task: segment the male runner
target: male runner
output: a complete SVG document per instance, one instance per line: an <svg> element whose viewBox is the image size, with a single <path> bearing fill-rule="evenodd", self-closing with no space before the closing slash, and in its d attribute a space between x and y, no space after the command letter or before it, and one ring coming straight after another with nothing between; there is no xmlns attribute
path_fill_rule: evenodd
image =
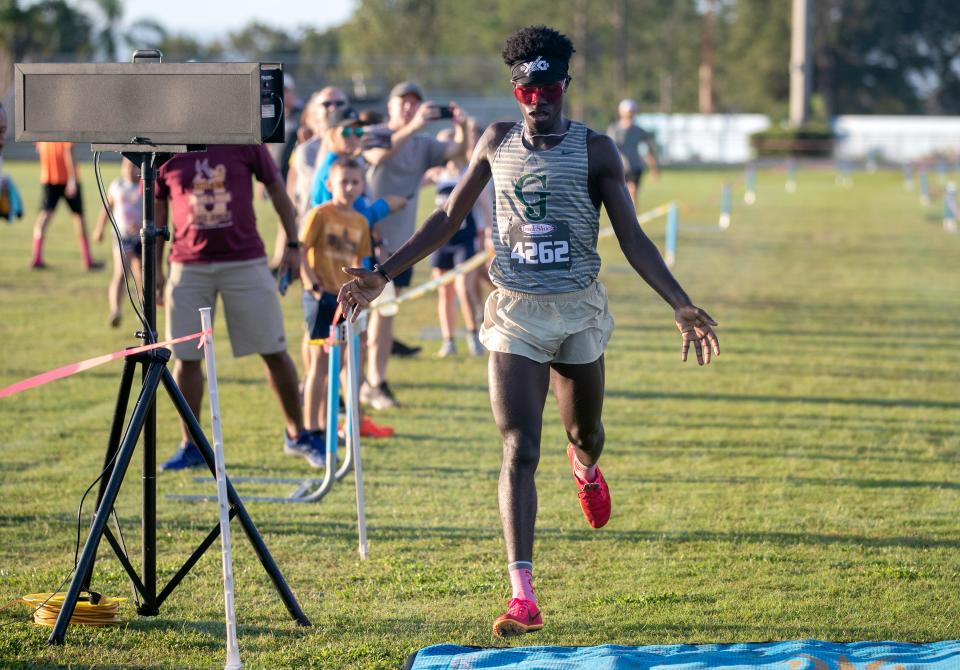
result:
<svg viewBox="0 0 960 670"><path fill-rule="evenodd" d="M569 38L545 26L523 28L507 40L503 53L524 121L494 123L482 136L462 180L441 209L433 213L415 235L373 271L353 268L346 271L356 278L340 287L339 299L344 308L366 307L390 280L445 243L453 235L492 175L497 199L494 241L497 256L489 271L497 290L488 298L481 339L489 351L489 384L492 409L503 440L503 458L499 481L499 504L513 593L506 612L494 621L493 632L500 635L537 631L544 625L532 583L532 557L537 498L534 477L539 457L543 409L549 384L554 388L569 442L567 450L582 509L590 526L600 528L611 514L608 488L596 464L605 442L601 414L604 391L604 349L613 329L604 288L596 279L601 262L596 248L600 205L605 207L626 258L642 278L671 305L682 338L681 359L686 360L691 343L701 365L719 353L719 343L710 326L717 324L705 311L693 305L638 224L634 207L626 189L620 156L612 140L562 116L563 96L570 82L566 67L574 50Z"/></svg>

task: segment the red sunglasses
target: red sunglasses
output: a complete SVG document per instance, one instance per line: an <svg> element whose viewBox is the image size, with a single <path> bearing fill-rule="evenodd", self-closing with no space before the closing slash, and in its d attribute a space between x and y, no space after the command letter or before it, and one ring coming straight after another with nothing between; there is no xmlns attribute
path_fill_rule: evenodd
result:
<svg viewBox="0 0 960 670"><path fill-rule="evenodd" d="M566 79L547 85L524 85L514 84L514 96L520 103L528 105L536 104L537 101L541 99L547 103L556 103L562 96L566 87Z"/></svg>

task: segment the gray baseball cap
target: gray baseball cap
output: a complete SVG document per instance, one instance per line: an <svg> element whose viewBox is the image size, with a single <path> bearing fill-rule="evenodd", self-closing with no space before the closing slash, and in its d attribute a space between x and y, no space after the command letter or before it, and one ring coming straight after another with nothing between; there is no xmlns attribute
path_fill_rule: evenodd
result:
<svg viewBox="0 0 960 670"><path fill-rule="evenodd" d="M408 94L412 94L418 97L421 101L425 99L422 90L419 85L412 81L409 80L398 83L391 89L389 97L392 98L397 97L401 97Z"/></svg>

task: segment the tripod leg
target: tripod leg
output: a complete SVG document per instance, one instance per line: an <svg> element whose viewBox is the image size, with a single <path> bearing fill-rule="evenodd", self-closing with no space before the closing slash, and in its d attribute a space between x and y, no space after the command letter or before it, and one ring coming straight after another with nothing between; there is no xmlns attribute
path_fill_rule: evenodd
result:
<svg viewBox="0 0 960 670"><path fill-rule="evenodd" d="M119 448L113 470L94 518L73 578L52 632L48 638L48 644L55 645L63 644L65 632L74 611L85 577L90 571L98 544L101 539L137 442L162 375L167 370L162 363L152 363L148 366L146 377L134 408L130 421Z"/></svg>
<svg viewBox="0 0 960 670"><path fill-rule="evenodd" d="M239 496L228 478L226 482L229 499L256 554L279 594L290 615L302 626L310 626L311 623L301 608L279 569ZM197 420L169 370L163 369L162 382L182 419L186 423L194 444L198 447L211 472L215 475L215 464L213 451Z"/></svg>
<svg viewBox="0 0 960 670"><path fill-rule="evenodd" d="M136 363L128 357L124 359L124 363L114 416L104 461L104 470L101 476L96 502L95 509L98 509L102 500L109 480L114 468L113 461L118 451L123 429ZM91 562L90 569L84 577L81 590L89 590L92 579L93 568L95 564L96 552L94 552L94 556Z"/></svg>
<svg viewBox="0 0 960 670"><path fill-rule="evenodd" d="M157 552L156 529L156 405L155 396L150 396L143 432L142 473L141 487L142 491L142 514L141 535L142 556L141 561L143 583L146 589L144 600L137 609L138 613L143 616L158 616L156 556Z"/></svg>

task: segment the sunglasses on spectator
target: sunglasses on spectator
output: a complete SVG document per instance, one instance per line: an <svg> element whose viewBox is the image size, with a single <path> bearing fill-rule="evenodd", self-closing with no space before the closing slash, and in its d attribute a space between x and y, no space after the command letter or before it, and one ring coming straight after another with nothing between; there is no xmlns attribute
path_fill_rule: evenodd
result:
<svg viewBox="0 0 960 670"><path fill-rule="evenodd" d="M352 136L359 138L364 135L364 127L343 127L341 130L341 137L348 138Z"/></svg>
<svg viewBox="0 0 960 670"><path fill-rule="evenodd" d="M320 103L325 107L340 107L346 105L346 101L342 100L325 100Z"/></svg>
<svg viewBox="0 0 960 670"><path fill-rule="evenodd" d="M562 96L566 87L566 79L557 82L545 85L526 85L514 84L514 96L520 103L529 105L534 104L541 99L547 103L556 103Z"/></svg>

